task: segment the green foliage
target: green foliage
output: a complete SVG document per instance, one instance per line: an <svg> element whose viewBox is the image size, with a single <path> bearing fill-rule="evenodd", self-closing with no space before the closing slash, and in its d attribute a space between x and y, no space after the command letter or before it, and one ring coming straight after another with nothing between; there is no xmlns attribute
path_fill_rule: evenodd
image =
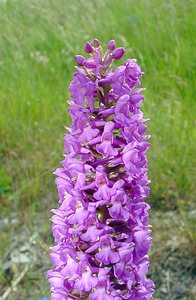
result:
<svg viewBox="0 0 196 300"><path fill-rule="evenodd" d="M11 185L11 178L8 176L7 175L2 168L1 170L0 168L0 195L2 195L6 194L10 191Z"/></svg>

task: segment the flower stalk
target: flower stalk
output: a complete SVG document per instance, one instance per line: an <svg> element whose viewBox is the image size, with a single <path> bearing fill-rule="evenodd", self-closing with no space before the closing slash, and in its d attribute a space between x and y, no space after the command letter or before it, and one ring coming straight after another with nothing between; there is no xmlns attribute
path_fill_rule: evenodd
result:
<svg viewBox="0 0 196 300"><path fill-rule="evenodd" d="M64 139L65 143L65 157L60 168L55 171L60 207L52 210L52 230L56 245L51 248L51 257L54 269L48 271L47 276L51 289L51 300L79 299L102 300L118 300L122 299L139 300L147 300L151 298L154 290L154 283L146 277L149 264L148 253L151 241L148 219L149 205L144 201L149 192L147 172L147 162L146 153L150 145L148 141L150 135L144 135L147 128L141 109L141 105L144 98L142 94L143 89L137 87L143 74L135 59L129 59L121 66L113 70L111 67L114 60L118 60L122 58L125 52L125 48L117 48L114 40L109 41L107 50L104 54L99 41L95 38L93 44L86 42L85 51L90 57L86 58L81 55L76 56L77 67L69 88L71 95L69 113L72 119L72 123Z"/></svg>

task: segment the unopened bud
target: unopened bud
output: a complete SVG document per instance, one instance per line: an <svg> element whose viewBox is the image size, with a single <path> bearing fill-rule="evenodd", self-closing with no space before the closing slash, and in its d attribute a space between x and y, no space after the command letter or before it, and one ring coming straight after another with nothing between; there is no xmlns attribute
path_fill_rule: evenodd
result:
<svg viewBox="0 0 196 300"><path fill-rule="evenodd" d="M76 62L79 66L83 66L84 64L85 58L81 55L76 55L75 58Z"/></svg>
<svg viewBox="0 0 196 300"><path fill-rule="evenodd" d="M116 48L116 44L115 40L110 40L108 44L108 50L112 51Z"/></svg>
<svg viewBox="0 0 196 300"><path fill-rule="evenodd" d="M95 47L99 47L100 45L100 44L99 40L95 38L93 41Z"/></svg>
<svg viewBox="0 0 196 300"><path fill-rule="evenodd" d="M93 52L93 48L91 44L89 44L91 43L87 41L85 47L85 52L90 54L91 53Z"/></svg>
<svg viewBox="0 0 196 300"><path fill-rule="evenodd" d="M117 48L113 51L112 56L112 58L118 60L122 58L122 57L125 53L125 49L121 47L122 48Z"/></svg>

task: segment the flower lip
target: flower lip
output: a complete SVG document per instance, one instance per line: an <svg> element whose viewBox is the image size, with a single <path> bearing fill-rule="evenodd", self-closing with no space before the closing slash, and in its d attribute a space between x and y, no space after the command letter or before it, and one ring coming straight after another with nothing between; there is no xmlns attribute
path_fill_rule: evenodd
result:
<svg viewBox="0 0 196 300"><path fill-rule="evenodd" d="M97 183L98 185L102 185L107 183L106 179L104 175L100 175L97 179Z"/></svg>

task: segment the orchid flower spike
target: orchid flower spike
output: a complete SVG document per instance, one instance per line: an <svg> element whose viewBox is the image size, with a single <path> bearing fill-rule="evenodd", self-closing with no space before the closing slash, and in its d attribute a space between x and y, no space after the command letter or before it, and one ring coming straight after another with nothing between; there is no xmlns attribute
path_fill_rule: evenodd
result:
<svg viewBox="0 0 196 300"><path fill-rule="evenodd" d="M71 126L64 138L65 146L65 159L61 162L62 166L55 171L56 181L59 197L59 208L52 210L52 228L55 244L51 249L51 259L54 267L46 273L51 289L51 300L89 299L94 300L118 300L122 299L137 300L146 300L151 299L154 291L154 284L147 276L149 261L148 253L152 238L148 218L149 205L145 201L149 191L147 174L148 170L146 153L150 145L148 141L149 135L144 135L147 128L141 109L141 105L144 99L142 93L143 89L138 87L143 73L135 59L129 59L122 65L112 70L112 61L121 59L125 52L124 47L116 48L115 40L110 40L105 54L98 40L94 39L92 44L87 42L85 46L85 51L90 57L76 55L77 68L68 90L71 95L70 106L68 110L72 120Z"/></svg>

